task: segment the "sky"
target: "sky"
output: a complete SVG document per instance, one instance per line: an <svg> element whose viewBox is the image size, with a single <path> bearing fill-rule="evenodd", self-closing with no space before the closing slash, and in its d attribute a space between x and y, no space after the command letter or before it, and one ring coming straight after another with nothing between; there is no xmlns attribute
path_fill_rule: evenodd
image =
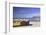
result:
<svg viewBox="0 0 46 35"><path fill-rule="evenodd" d="M40 8L36 8L30 7L13 7L13 18L32 18L34 16L40 16Z"/></svg>

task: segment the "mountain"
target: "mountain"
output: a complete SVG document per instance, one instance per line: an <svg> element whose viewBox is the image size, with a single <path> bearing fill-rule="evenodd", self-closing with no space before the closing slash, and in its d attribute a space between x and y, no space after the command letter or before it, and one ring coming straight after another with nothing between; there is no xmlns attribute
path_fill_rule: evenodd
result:
<svg viewBox="0 0 46 35"><path fill-rule="evenodd" d="M34 16L29 20L34 21L40 21L40 16Z"/></svg>

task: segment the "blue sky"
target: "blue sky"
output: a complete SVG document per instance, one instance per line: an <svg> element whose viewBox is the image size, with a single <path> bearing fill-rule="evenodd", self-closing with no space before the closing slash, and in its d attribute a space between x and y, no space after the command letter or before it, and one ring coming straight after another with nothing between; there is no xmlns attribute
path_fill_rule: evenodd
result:
<svg viewBox="0 0 46 35"><path fill-rule="evenodd" d="M30 18L34 16L40 16L40 8L36 8L30 7L13 7L13 18Z"/></svg>

